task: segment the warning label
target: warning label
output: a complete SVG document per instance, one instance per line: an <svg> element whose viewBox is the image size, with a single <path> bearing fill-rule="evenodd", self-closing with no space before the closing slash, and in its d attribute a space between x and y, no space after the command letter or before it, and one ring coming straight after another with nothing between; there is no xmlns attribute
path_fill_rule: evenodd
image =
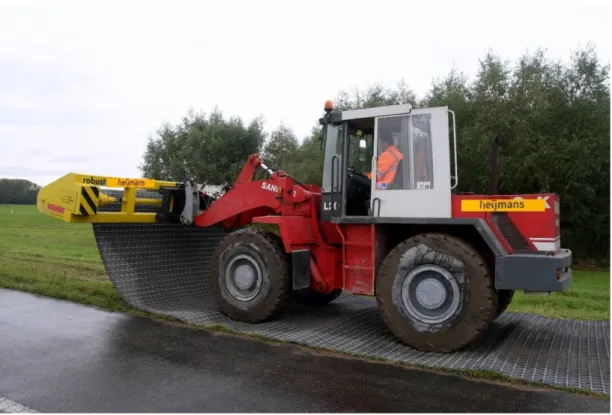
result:
<svg viewBox="0 0 612 415"><path fill-rule="evenodd" d="M467 212L511 212L515 211L530 212L545 212L545 201L541 199L499 200L486 199L482 200L469 199L469 200L461 200L461 210Z"/></svg>
<svg viewBox="0 0 612 415"><path fill-rule="evenodd" d="M71 192L64 189L62 189L62 194L60 195L60 199L59 199L62 205L70 210L74 210L75 209L76 201L76 193Z"/></svg>

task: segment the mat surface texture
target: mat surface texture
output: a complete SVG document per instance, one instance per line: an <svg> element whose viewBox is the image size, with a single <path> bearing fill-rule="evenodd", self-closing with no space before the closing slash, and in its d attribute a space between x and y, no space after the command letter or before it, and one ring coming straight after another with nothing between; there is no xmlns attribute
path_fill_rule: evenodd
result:
<svg viewBox="0 0 612 415"><path fill-rule="evenodd" d="M222 324L236 331L260 334L271 338L371 357L376 357L413 364L454 369L469 369L492 370L514 378L546 384L577 388L609 395L610 371L609 341L610 337L610 321L590 322L550 319L532 315L508 313L502 314L495 322L487 336L468 350L452 354L438 354L415 351L400 343L389 333L379 315L373 298L344 295L325 307L292 307L274 321L254 325L231 321L221 313L211 297L208 272L213 251L225 234L222 229L204 229L179 225L95 224L94 229L97 243L109 277L124 299L133 306L142 310L174 317L185 322L201 325Z"/></svg>

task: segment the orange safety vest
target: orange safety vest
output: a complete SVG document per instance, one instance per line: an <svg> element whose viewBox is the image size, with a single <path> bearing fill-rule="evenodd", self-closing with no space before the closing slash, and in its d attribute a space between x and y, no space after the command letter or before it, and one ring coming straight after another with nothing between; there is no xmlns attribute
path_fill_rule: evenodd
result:
<svg viewBox="0 0 612 415"><path fill-rule="evenodd" d="M385 189L393 182L399 163L403 158L403 154L393 145L388 148L378 157L377 168L376 189ZM372 172L368 172L368 178L372 180Z"/></svg>

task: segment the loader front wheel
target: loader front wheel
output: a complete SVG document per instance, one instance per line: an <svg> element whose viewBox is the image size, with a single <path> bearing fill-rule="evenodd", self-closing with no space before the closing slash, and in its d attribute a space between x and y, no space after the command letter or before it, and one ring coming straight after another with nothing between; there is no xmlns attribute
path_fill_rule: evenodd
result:
<svg viewBox="0 0 612 415"><path fill-rule="evenodd" d="M382 264L376 279L376 292L377 304L382 317L392 334L410 347L421 351L449 353L465 348L484 334L498 313L497 295L492 279L485 261L477 251L462 240L445 234L429 233L414 236L401 243L391 251Z"/></svg>
<svg viewBox="0 0 612 415"><path fill-rule="evenodd" d="M291 289L291 273L282 243L277 235L259 230L246 228L233 232L226 236L216 249L212 259L211 285L213 298L224 314L234 320L252 323L262 322L273 318L280 313L287 303Z"/></svg>

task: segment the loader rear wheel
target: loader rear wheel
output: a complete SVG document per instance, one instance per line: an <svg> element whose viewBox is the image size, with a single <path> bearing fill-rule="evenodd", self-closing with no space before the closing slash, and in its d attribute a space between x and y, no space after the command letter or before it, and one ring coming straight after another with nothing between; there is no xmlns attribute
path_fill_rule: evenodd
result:
<svg viewBox="0 0 612 415"><path fill-rule="evenodd" d="M342 289L336 289L329 293L323 293L315 290L311 288L308 288L295 291L293 296L294 302L301 305L310 306L323 306L328 304L332 302L339 297L342 293Z"/></svg>
<svg viewBox="0 0 612 415"><path fill-rule="evenodd" d="M211 281L213 298L224 314L235 320L253 323L262 322L273 318L280 313L286 305L291 288L291 273L282 243L277 235L259 230L246 228L230 233L218 246L213 256L212 263Z"/></svg>
<svg viewBox="0 0 612 415"><path fill-rule="evenodd" d="M388 328L397 338L414 349L431 352L452 352L465 348L479 338L491 324L497 313L497 295L486 263L479 253L462 240L445 234L429 233L414 236L401 243L391 251L382 264L376 280L376 295L379 311Z"/></svg>

